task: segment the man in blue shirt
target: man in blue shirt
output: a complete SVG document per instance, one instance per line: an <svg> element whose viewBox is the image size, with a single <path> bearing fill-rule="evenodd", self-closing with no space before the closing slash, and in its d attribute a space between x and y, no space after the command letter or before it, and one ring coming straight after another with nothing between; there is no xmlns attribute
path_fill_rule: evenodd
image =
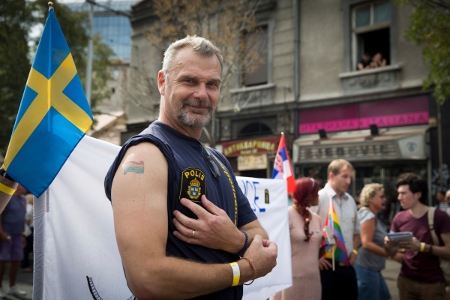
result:
<svg viewBox="0 0 450 300"><path fill-rule="evenodd" d="M166 50L162 69L158 74L158 86L161 97L159 118L139 135L130 139L123 147L105 178L105 192L112 202L117 242L129 287L137 298L174 299L241 299L243 292L242 283L267 275L276 264L277 245L269 241L266 233L259 223L247 200L239 188L229 163L222 154L200 143L200 139L204 126L210 122L219 101L223 60L219 50L209 41L201 37L189 36L174 43Z"/></svg>

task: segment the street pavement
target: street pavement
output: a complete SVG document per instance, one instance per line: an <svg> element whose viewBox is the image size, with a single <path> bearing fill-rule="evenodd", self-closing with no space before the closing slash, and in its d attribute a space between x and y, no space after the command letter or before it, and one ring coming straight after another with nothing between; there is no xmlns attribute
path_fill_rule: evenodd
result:
<svg viewBox="0 0 450 300"><path fill-rule="evenodd" d="M382 274L385 280L390 292L392 300L399 300L398 290L396 284L401 265L397 262L396 261L387 259L386 262L386 267L382 272Z"/></svg>
<svg viewBox="0 0 450 300"><path fill-rule="evenodd" d="M392 300L399 300L398 291L396 284L397 278L400 268L400 264L392 260L386 260L386 268L382 272L392 297ZM17 284L19 288L26 291L27 295L22 298L11 296L8 295L6 299L17 300L32 299L33 279L33 272L24 272L20 269L17 280ZM9 283L7 274L5 274L3 281L3 287L8 287Z"/></svg>
<svg viewBox="0 0 450 300"><path fill-rule="evenodd" d="M18 288L27 292L26 296L22 297L18 297L9 295L7 295L7 298L3 298L5 299L16 300L32 299L33 279L33 273L31 272L26 272L22 271L19 267L19 272L17 277L16 284ZM9 285L9 278L8 274L9 264L7 264L5 274L3 278L2 287L4 288L5 292L7 292Z"/></svg>

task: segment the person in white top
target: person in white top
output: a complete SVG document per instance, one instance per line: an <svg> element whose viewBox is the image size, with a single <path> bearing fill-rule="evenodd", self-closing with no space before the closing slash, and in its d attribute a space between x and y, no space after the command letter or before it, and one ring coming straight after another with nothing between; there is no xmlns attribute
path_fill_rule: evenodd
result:
<svg viewBox="0 0 450 300"><path fill-rule="evenodd" d="M358 290L356 273L352 265L355 263L359 241L360 225L358 219L356 203L353 198L347 191L350 185L354 169L350 162L343 159L336 159L331 162L328 167L328 181L324 188L319 191L319 202L318 206L313 206L309 209L318 214L324 224L327 219L329 210L330 198L331 198L338 218L348 258L348 263L335 263L335 268L333 268L331 260L323 256L319 260L319 266L321 275L322 293L322 299L358 299Z"/></svg>

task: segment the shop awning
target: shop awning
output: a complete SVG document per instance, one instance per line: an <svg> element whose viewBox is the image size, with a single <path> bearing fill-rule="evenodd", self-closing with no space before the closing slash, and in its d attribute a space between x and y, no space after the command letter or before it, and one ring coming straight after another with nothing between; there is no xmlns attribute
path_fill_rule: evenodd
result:
<svg viewBox="0 0 450 300"><path fill-rule="evenodd" d="M342 158L351 161L397 160L420 160L427 159L428 155L425 140L425 136L429 126L427 125L419 125L417 126L396 127L388 128L379 128L379 135L371 135L370 129L354 131L345 131L341 132L327 133L327 138L321 139L318 134L303 135L294 141L293 146L293 164L308 163L327 163L336 158Z"/></svg>

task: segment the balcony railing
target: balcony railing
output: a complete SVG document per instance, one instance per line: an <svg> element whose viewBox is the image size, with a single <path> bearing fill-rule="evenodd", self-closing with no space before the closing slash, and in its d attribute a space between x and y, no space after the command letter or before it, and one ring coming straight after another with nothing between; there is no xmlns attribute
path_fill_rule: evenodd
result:
<svg viewBox="0 0 450 300"><path fill-rule="evenodd" d="M344 93L346 95L360 94L372 92L384 91L396 89L399 87L399 82L401 67L400 65L390 65L388 66L365 70L348 72L339 74L341 80Z"/></svg>
<svg viewBox="0 0 450 300"><path fill-rule="evenodd" d="M247 87L236 89L230 90L233 106L233 111L238 112L245 108L252 108L262 106L272 105L274 102L275 84L265 84L252 87Z"/></svg>

